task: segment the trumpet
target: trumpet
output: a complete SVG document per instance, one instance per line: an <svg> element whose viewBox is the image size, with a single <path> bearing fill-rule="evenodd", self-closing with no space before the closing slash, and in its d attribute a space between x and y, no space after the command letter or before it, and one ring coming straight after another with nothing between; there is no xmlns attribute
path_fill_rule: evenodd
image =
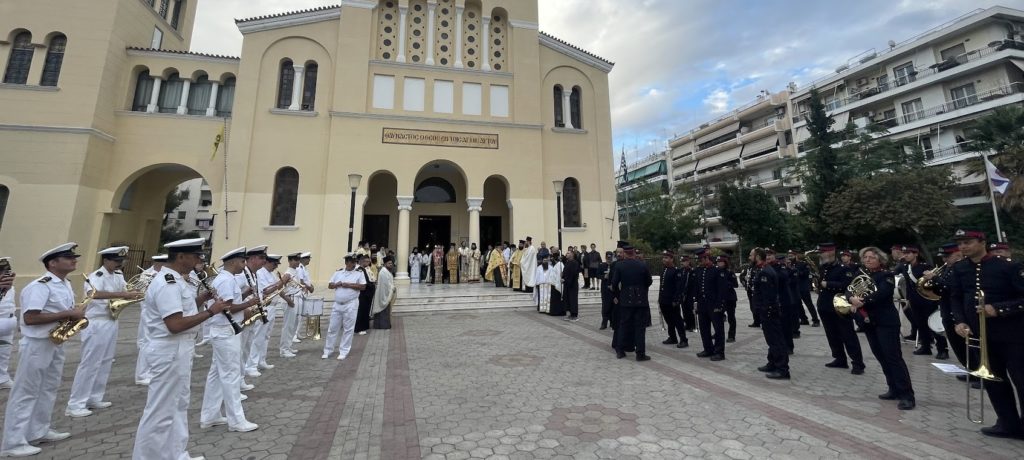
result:
<svg viewBox="0 0 1024 460"><path fill-rule="evenodd" d="M934 281L935 277L941 277L947 265L945 263L932 271L934 277L930 279L925 279L924 277L918 278L914 286L916 291L924 298L931 301L936 301L941 299L941 295L936 291L937 287Z"/></svg>
<svg viewBox="0 0 1024 460"><path fill-rule="evenodd" d="M984 381L1000 382L1004 380L992 373L989 361L987 335L987 319L984 308L985 304L985 293L979 286L976 294L979 326L978 337L968 337L966 341L968 349L965 366L970 370L970 349L974 348L979 349L980 356L978 369L969 372L969 376L980 379L980 404L979 419L972 418L971 399L971 378L967 379L966 407L967 417L970 422L978 424L984 423L984 405L985 396Z"/></svg>
<svg viewBox="0 0 1024 460"><path fill-rule="evenodd" d="M57 325L49 332L49 338L53 344L60 345L88 326L89 322L87 318L77 319L67 319L59 321ZM84 312L88 305L92 301L96 291L86 275L82 275L88 288L82 301L74 306L74 310Z"/></svg>

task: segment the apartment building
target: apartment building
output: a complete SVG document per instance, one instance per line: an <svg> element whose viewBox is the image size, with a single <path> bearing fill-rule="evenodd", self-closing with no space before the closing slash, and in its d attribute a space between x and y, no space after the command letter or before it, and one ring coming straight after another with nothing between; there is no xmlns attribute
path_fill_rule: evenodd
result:
<svg viewBox="0 0 1024 460"><path fill-rule="evenodd" d="M624 170L620 167L616 174L616 195L617 213L620 225L626 225L628 218L626 214L628 209L630 213L634 213L636 208L636 200L639 190L649 186L654 186L664 194L668 194L671 188L667 160L667 152L663 151L648 156L627 166Z"/></svg>
<svg viewBox="0 0 1024 460"><path fill-rule="evenodd" d="M197 178L182 183L175 190L176 194L185 191L189 193L179 206L165 216L164 227L178 227L181 232L198 232L201 237L208 238L212 235L215 214L212 210L213 193L209 184L203 178Z"/></svg>

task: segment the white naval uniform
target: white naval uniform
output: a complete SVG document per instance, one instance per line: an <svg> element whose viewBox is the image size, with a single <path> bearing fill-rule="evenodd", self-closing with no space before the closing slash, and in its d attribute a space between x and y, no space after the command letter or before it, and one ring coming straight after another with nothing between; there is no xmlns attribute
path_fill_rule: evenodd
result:
<svg viewBox="0 0 1024 460"><path fill-rule="evenodd" d="M241 350L240 334L236 335L223 312L211 319L211 342L213 350L212 362L207 378L201 414L201 423L208 423L226 416L230 426L237 426L246 422L241 403L240 385L242 381ZM241 288L236 282L236 277L223 269L212 282L211 287L220 299L232 299L234 304L242 304ZM244 310L230 314L239 325L244 319Z"/></svg>
<svg viewBox="0 0 1024 460"><path fill-rule="evenodd" d="M147 332L144 324L141 320L138 326L137 345L139 352L137 359L135 378L136 382L145 381L150 380L149 366L146 360L145 352L147 340ZM159 271L155 270L150 267L143 271L143 275L147 275L154 278L158 275L161 275L164 270L163 266Z"/></svg>
<svg viewBox="0 0 1024 460"><path fill-rule="evenodd" d="M311 279L309 275L309 271L307 266L301 263L300 262L298 269L300 277L300 281L305 285L311 285ZM303 299L303 303L296 303L296 324L298 324L299 315L301 314L301 309L304 308L304 300L308 295L308 292L304 290L300 290L300 294ZM298 339L298 326L296 328L292 338L296 340Z"/></svg>
<svg viewBox="0 0 1024 460"><path fill-rule="evenodd" d="M252 334L253 338L248 357L244 370L246 372L252 372L257 371L260 364L266 365L266 359L268 344L276 321L276 313L278 308L287 308L287 304L279 295L272 300L270 304L266 307L266 312L268 316L268 322L265 324L258 320L251 326L253 330ZM264 287L270 286L278 281L278 277L264 267L259 269L256 274L259 286Z"/></svg>
<svg viewBox="0 0 1024 460"><path fill-rule="evenodd" d="M112 318L109 312L109 299L91 301L86 310L86 317L89 321L89 326L80 332L82 343L81 359L75 374L67 407L68 410L86 409L90 405L104 401L106 387L114 357L118 332L118 322ZM120 271L110 272L102 267L88 275L92 288L102 292L125 292L127 284Z"/></svg>
<svg viewBox="0 0 1024 460"><path fill-rule="evenodd" d="M136 460L186 460L190 458L187 449L189 434L187 415L190 401L190 389L193 355L198 327L175 334L168 330L164 319L178 313L185 317L198 314L196 302L196 287L174 270L166 270L151 282L146 292L140 320L147 332L148 339L146 352L151 368L152 381L148 387L147 401L137 430L132 458Z"/></svg>
<svg viewBox="0 0 1024 460"><path fill-rule="evenodd" d="M210 321L204 321L201 326L201 332L198 337L200 341L209 341ZM189 274L188 278L191 284L196 287L198 292L198 287L202 285L198 274L193 269ZM212 298L205 303L205 308L209 308L214 302Z"/></svg>
<svg viewBox="0 0 1024 460"><path fill-rule="evenodd" d="M292 341L298 330L300 310L303 306L304 290L300 288L292 287L287 287L282 295L290 297L295 308L288 307L287 302L282 302L282 307L284 310L282 331L280 335L279 348L279 352L283 354L292 350ZM301 281L300 272L301 268L289 268L285 272L295 280Z"/></svg>
<svg viewBox="0 0 1024 460"><path fill-rule="evenodd" d="M13 387L6 406L2 445L0 445L0 454L15 448L29 445L30 441L38 440L47 434L50 429L51 416L61 381L65 357L62 345L56 345L49 340L49 332L57 323L30 325L24 323L25 312L60 313L74 308L75 297L70 282L48 272L43 277L34 281L24 288L21 294L23 338L20 345L19 363Z"/></svg>
<svg viewBox="0 0 1024 460"><path fill-rule="evenodd" d="M354 333L355 323L358 313L359 291L349 288L337 287L335 291L334 302L323 354L329 355L338 339L338 333L342 332L341 341L339 347L339 356L346 357L350 351ZM336 272L331 278L330 283L366 284L366 278L362 272L357 268L350 271L343 269Z"/></svg>
<svg viewBox="0 0 1024 460"><path fill-rule="evenodd" d="M13 346L14 335L17 329L18 321L15 316L16 308L15 300L16 292L15 288L11 287L0 299L0 384L10 382L11 378L8 371L10 358Z"/></svg>
<svg viewBox="0 0 1024 460"><path fill-rule="evenodd" d="M253 324L244 328L240 335L240 343L241 349L239 366L242 370L242 379L244 382L244 375L255 335L256 330L262 326L262 321L256 318ZM251 272L246 266L241 273L235 276L236 283L243 292L246 286L252 287L252 295L256 295L261 302L264 298L262 291L265 286L258 280L254 273ZM242 321L237 321L240 325Z"/></svg>

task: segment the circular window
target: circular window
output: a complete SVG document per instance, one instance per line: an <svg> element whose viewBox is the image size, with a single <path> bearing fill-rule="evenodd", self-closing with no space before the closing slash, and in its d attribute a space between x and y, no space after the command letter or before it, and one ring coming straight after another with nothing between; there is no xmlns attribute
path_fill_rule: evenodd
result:
<svg viewBox="0 0 1024 460"><path fill-rule="evenodd" d="M475 31L476 27L474 24L469 24L468 26L468 30L473 31Z"/></svg>
<svg viewBox="0 0 1024 460"><path fill-rule="evenodd" d="M447 20L443 20L441 23L441 26L445 28L449 27L449 24Z"/></svg>
<svg viewBox="0 0 1024 460"><path fill-rule="evenodd" d="M441 64L443 65L447 65L448 63L448 62L447 58L442 58L440 61Z"/></svg>
<svg viewBox="0 0 1024 460"><path fill-rule="evenodd" d="M393 32L392 31L393 29L389 26L390 27L385 27L384 31L389 34Z"/></svg>
<svg viewBox="0 0 1024 460"><path fill-rule="evenodd" d="M495 64L494 67L495 70L501 70L502 67L501 64Z"/></svg>
<svg viewBox="0 0 1024 460"><path fill-rule="evenodd" d="M443 15L447 15L449 14L449 10L447 8L443 8L441 12L442 12Z"/></svg>
<svg viewBox="0 0 1024 460"><path fill-rule="evenodd" d="M474 43L476 39L475 38L474 36L468 36L467 38L468 42L473 43Z"/></svg>
<svg viewBox="0 0 1024 460"><path fill-rule="evenodd" d="M500 46L502 43L503 42L499 39L495 39L494 42L494 43L496 46Z"/></svg>
<svg viewBox="0 0 1024 460"><path fill-rule="evenodd" d="M392 2L387 2L386 4L387 8L392 8L394 7L394 3Z"/></svg>
<svg viewBox="0 0 1024 460"><path fill-rule="evenodd" d="M468 17L471 18L471 19L476 17L476 16L475 12L472 12L472 11L468 13Z"/></svg>
<svg viewBox="0 0 1024 460"><path fill-rule="evenodd" d="M420 61L420 57L418 55L414 55L412 58L413 63L414 62L418 62Z"/></svg>
<svg viewBox="0 0 1024 460"><path fill-rule="evenodd" d="M384 43L384 45L389 47L393 44L392 43L390 39L385 39L383 43Z"/></svg>
<svg viewBox="0 0 1024 460"><path fill-rule="evenodd" d="M502 55L503 54L499 51L495 51L494 54L494 55L496 58L500 58Z"/></svg>
<svg viewBox="0 0 1024 460"><path fill-rule="evenodd" d="M420 49L420 43L416 42L414 43L413 44L413 48L416 49Z"/></svg>
<svg viewBox="0 0 1024 460"><path fill-rule="evenodd" d="M418 12L421 11L422 11L422 5L415 5L414 10Z"/></svg>
<svg viewBox="0 0 1024 460"><path fill-rule="evenodd" d="M447 51L448 53L448 46L446 45L442 45L440 48L441 51L446 53Z"/></svg>
<svg viewBox="0 0 1024 460"><path fill-rule="evenodd" d="M475 55L475 49L471 48L467 50L467 53L470 55Z"/></svg>
<svg viewBox="0 0 1024 460"><path fill-rule="evenodd" d="M442 33L441 36L442 40L447 40L449 37L448 33Z"/></svg>
<svg viewBox="0 0 1024 460"><path fill-rule="evenodd" d="M496 15L493 19L495 23L496 22L500 22L501 21L501 17Z"/></svg>
<svg viewBox="0 0 1024 460"><path fill-rule="evenodd" d="M415 17L413 20L414 23L419 24L421 23L422 19L419 17Z"/></svg>
<svg viewBox="0 0 1024 460"><path fill-rule="evenodd" d="M417 29L413 31L413 35L418 37L419 36L421 35L421 31L418 29Z"/></svg>
<svg viewBox="0 0 1024 460"><path fill-rule="evenodd" d="M389 21L391 21L393 19L393 15L390 13L386 14L385 15L385 19Z"/></svg>
<svg viewBox="0 0 1024 460"><path fill-rule="evenodd" d="M386 52L384 53L383 54L383 59L388 60L392 59L390 53Z"/></svg>
<svg viewBox="0 0 1024 460"><path fill-rule="evenodd" d="M474 68L475 66L475 62L473 61L469 61L467 64L469 68Z"/></svg>
<svg viewBox="0 0 1024 460"><path fill-rule="evenodd" d="M496 34L500 34L502 30L500 27L495 27L494 29L494 33Z"/></svg>

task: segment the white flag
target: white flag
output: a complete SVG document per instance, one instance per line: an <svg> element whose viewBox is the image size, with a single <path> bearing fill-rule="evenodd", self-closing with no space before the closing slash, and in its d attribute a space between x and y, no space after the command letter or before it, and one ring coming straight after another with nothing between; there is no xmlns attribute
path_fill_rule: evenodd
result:
<svg viewBox="0 0 1024 460"><path fill-rule="evenodd" d="M1009 179L1000 173L994 164L989 161L988 158L985 158L985 164L990 181L990 185L994 191L1004 194L1010 183Z"/></svg>

